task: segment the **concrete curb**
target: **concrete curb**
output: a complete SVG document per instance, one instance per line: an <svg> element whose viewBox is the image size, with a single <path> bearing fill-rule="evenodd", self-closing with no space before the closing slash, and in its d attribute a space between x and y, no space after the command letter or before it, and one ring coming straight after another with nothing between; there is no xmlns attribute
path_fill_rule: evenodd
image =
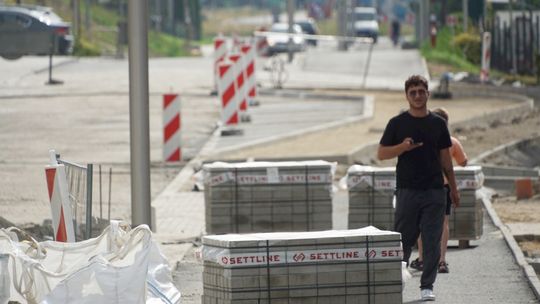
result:
<svg viewBox="0 0 540 304"><path fill-rule="evenodd" d="M533 268L526 260L523 253L520 248L510 231L502 222L493 208L490 199L482 197L483 204L489 215L493 223L502 233L506 242L514 257L517 263L522 269L524 274L528 281L530 286L534 293L537 299L540 300L540 280L537 275Z"/></svg>
<svg viewBox="0 0 540 304"><path fill-rule="evenodd" d="M484 159L492 155L503 151L507 151L520 144L521 143L528 141L534 140L538 140L540 138L539 136L535 136L535 137L526 138L526 139L517 140L501 145L489 150L482 153L476 157L471 160L471 164L481 163Z"/></svg>
<svg viewBox="0 0 540 304"><path fill-rule="evenodd" d="M481 96L490 97L497 96L498 98L502 97L517 101L516 105L506 108L502 110L481 116L450 124L451 129L467 127L483 124L505 117L521 115L533 109L534 105L534 101L530 98L523 96L514 94L490 93L481 92L478 94L475 92L461 92L460 96L464 97L475 96ZM373 142L371 143L363 144L352 150L348 153L349 164L359 161L361 156L366 154L371 149L375 149L379 142ZM477 157L470 162L473 163L477 162L478 157ZM518 141L510 143L515 145Z"/></svg>

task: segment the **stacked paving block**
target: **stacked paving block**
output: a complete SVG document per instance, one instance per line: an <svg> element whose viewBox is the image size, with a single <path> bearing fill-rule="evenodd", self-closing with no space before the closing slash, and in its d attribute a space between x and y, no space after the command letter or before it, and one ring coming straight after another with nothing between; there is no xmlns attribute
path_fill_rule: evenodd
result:
<svg viewBox="0 0 540 304"><path fill-rule="evenodd" d="M478 190L483 186L484 177L481 166L471 166L467 167L455 167L454 170L458 187L460 194L460 207L453 209L449 219L449 238L453 240L475 240L481 238L483 231L483 204Z"/></svg>
<svg viewBox="0 0 540 304"><path fill-rule="evenodd" d="M309 231L326 230L332 228L332 184L335 165L325 161L307 161L303 162L259 162L229 163L217 162L203 166L205 201L206 231L209 234L264 232L293 231Z"/></svg>
<svg viewBox="0 0 540 304"><path fill-rule="evenodd" d="M203 276L202 304L253 304L257 303L272 304L307 303L329 304L338 303L402 303L402 255L400 233L379 230L371 226L354 230L336 230L309 232L237 234L205 236L202 240Z"/></svg>
<svg viewBox="0 0 540 304"><path fill-rule="evenodd" d="M395 186L395 167L381 168L366 166L355 165L349 168L347 176L347 182L349 194L349 228L357 228L372 225L380 229L393 230L394 213L395 209L393 205ZM461 198L461 204L459 208L453 209L449 218L450 240L475 240L480 238L483 232L483 206L478 191L483 185L484 178L481 166L471 166L467 167L455 167L454 171Z"/></svg>
<svg viewBox="0 0 540 304"><path fill-rule="evenodd" d="M349 198L349 204L348 225L349 229L359 228L371 225L384 230L393 230L394 212L393 201L396 184L395 179L395 167L380 168L368 166L354 165L349 168L347 174L347 182Z"/></svg>

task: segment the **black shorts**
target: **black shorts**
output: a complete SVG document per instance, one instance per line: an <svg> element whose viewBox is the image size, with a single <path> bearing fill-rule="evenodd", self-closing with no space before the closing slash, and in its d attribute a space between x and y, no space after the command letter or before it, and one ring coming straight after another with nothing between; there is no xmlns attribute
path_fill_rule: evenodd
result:
<svg viewBox="0 0 540 304"><path fill-rule="evenodd" d="M448 184L444 185L444 186L446 193L446 209L445 213L446 215L450 215L451 214L452 204L450 193L450 188Z"/></svg>

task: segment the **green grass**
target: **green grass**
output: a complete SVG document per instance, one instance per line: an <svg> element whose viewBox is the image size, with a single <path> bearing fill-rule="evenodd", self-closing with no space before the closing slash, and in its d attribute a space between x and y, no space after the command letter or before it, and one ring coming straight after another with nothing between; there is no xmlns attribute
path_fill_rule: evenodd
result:
<svg viewBox="0 0 540 304"><path fill-rule="evenodd" d="M449 28L444 28L438 31L436 46L435 48L432 47L430 41L426 40L421 46L421 54L425 57L428 62L431 62L449 65L458 70L474 73L479 73L480 67L467 61L465 57L459 49L455 47L452 41L454 36L452 32Z"/></svg>
<svg viewBox="0 0 540 304"><path fill-rule="evenodd" d="M259 10L252 7L246 7L234 8L228 8L216 10L212 10L208 9L202 10L202 36L204 41L212 41L212 39L220 33L226 36L238 35L239 36L251 36L256 29L256 26L247 24L245 25L232 22L235 19L244 17L265 16L270 16L270 10Z"/></svg>

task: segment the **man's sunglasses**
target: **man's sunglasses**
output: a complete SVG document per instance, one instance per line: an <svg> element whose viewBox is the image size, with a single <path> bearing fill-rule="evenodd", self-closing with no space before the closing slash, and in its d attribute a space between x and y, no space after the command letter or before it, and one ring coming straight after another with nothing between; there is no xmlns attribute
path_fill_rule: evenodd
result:
<svg viewBox="0 0 540 304"><path fill-rule="evenodd" d="M410 90L408 93L408 95L412 97L416 97L417 95L423 97L427 95L427 91L423 89L419 89L417 90Z"/></svg>

